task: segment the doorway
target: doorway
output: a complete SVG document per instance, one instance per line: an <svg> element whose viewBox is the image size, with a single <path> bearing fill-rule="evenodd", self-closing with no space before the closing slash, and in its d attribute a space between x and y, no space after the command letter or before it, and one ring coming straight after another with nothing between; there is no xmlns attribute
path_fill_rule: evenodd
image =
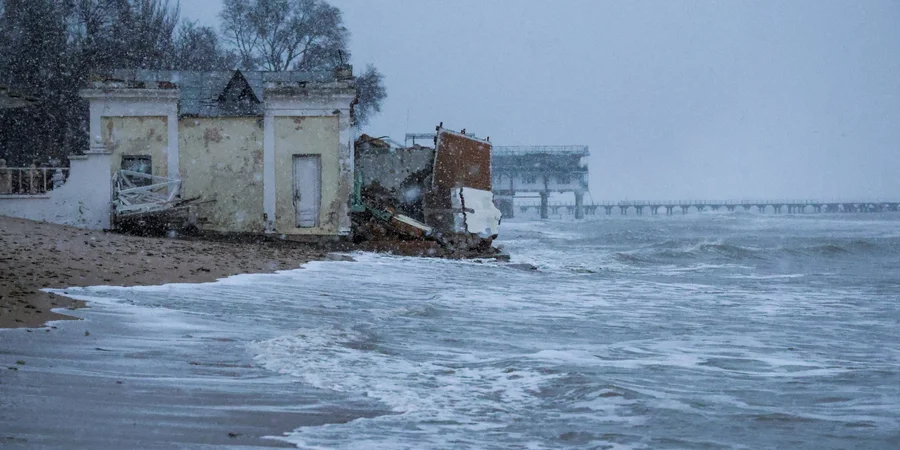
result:
<svg viewBox="0 0 900 450"><path fill-rule="evenodd" d="M319 155L293 155L293 200L296 216L296 227L301 228L311 228L319 226L319 222L321 198L321 160Z"/></svg>

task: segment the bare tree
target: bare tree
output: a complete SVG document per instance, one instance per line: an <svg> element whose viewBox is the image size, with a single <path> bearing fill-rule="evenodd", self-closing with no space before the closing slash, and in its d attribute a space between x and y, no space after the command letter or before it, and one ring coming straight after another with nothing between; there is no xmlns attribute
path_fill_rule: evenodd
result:
<svg viewBox="0 0 900 450"><path fill-rule="evenodd" d="M125 67L156 69L171 67L171 58L174 46L174 32L178 22L179 10L177 5L172 7L168 0L128 0L130 7L119 8L119 16L113 26L114 39L119 51L119 55L125 63Z"/></svg>
<svg viewBox="0 0 900 450"><path fill-rule="evenodd" d="M235 47L245 67L276 71L293 69L300 70L317 70L326 66L333 67L339 63L339 52L346 52L349 33L343 24L341 11L322 0L226 0L221 14L222 30L227 41Z"/></svg>
<svg viewBox="0 0 900 450"><path fill-rule="evenodd" d="M343 55L349 55L347 48L350 35L344 24L341 11L323 0L226 0L220 16L221 29L227 42L232 45L239 55L241 67L246 69L279 71L296 70L315 72L327 72L343 63ZM356 113L357 124L366 124L374 114L380 111L380 104L386 97L382 74L371 65L356 81L359 97Z"/></svg>
<svg viewBox="0 0 900 450"><path fill-rule="evenodd" d="M196 22L185 21L180 25L175 38L173 68L180 70L197 70L201 71L222 70L228 70L237 67L239 58L235 52L226 50L222 48L216 31L210 27L197 25Z"/></svg>
<svg viewBox="0 0 900 450"><path fill-rule="evenodd" d="M259 38L249 19L252 3L245 0L225 0L220 17L222 32L227 42L233 46L239 55L241 68L252 69L258 67L257 56L257 50Z"/></svg>
<svg viewBox="0 0 900 450"><path fill-rule="evenodd" d="M171 68L176 61L174 30L178 22L178 8L167 0L2 0L3 6L0 21L0 73L4 78L0 83L12 84L15 88L40 100L36 106L15 111L0 111L0 157L22 164L51 157L58 159L87 147L87 104L77 93L85 86L91 74L117 68L137 68L160 69Z"/></svg>
<svg viewBox="0 0 900 450"><path fill-rule="evenodd" d="M356 86L358 94L358 103L355 108L355 122L359 125L367 125L371 118L381 110L381 104L387 96L386 90L383 84L383 76L371 63L362 74L357 77L356 82Z"/></svg>

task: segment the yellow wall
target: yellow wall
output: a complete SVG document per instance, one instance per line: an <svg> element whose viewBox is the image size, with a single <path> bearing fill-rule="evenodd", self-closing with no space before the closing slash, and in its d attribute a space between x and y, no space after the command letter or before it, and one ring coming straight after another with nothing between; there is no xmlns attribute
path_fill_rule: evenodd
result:
<svg viewBox="0 0 900 450"><path fill-rule="evenodd" d="M223 232L264 232L265 226L263 218L263 131L261 118L184 118L179 120L179 165L183 180L182 189L182 198L202 197L198 202L215 201L199 204L192 208L201 220L199 224L202 229Z"/></svg>
<svg viewBox="0 0 900 450"><path fill-rule="evenodd" d="M350 186L340 185L339 146L339 119L335 115L321 117L275 117L275 157L276 211L275 226L277 232L287 234L336 234L339 230L339 215L342 203L346 203L350 192ZM296 214L293 202L293 155L321 155L321 201L319 227L313 228L296 228Z"/></svg>
<svg viewBox="0 0 900 450"><path fill-rule="evenodd" d="M150 155L153 175L167 177L167 169L168 137L166 116L159 117L102 117L102 138L107 150L111 152L111 174L121 169L122 155Z"/></svg>

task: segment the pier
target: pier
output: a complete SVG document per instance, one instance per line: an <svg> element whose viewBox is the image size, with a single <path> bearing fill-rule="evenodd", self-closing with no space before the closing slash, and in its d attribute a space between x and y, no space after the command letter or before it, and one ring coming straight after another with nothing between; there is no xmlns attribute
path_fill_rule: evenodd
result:
<svg viewBox="0 0 900 450"><path fill-rule="evenodd" d="M586 210L584 206L584 195L588 190L588 173L587 158L590 154L588 147L581 145L570 146L494 146L492 153L493 194L496 204L505 217L513 217L515 213L515 199L517 194L537 194L540 200L539 211L542 218L548 218L550 208L549 199L552 193L573 193L575 202L570 208L576 218L583 218Z"/></svg>
<svg viewBox="0 0 900 450"><path fill-rule="evenodd" d="M524 214L533 208L540 213L542 218L547 218L550 212L557 216L562 211L580 218L577 213L579 209L588 215L597 215L598 211L608 216L617 212L621 215L628 215L630 211L637 215L660 215L673 215L677 213L685 214L689 212L720 211L732 212L737 211L780 214L827 213L859 213L896 212L900 211L900 200L857 200L853 201L777 200L755 201L751 200L735 201L634 201L602 202L586 204L568 203L547 203L542 199L541 203L518 204L517 208Z"/></svg>

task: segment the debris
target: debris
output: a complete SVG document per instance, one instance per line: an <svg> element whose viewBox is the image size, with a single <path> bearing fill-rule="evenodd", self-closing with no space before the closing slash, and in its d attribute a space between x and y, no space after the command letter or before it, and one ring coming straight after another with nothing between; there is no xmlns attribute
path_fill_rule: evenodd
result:
<svg viewBox="0 0 900 450"><path fill-rule="evenodd" d="M404 147L389 140L363 135L356 141L356 163L357 177L353 201L354 240L358 242L366 241L391 249L402 249L409 246L403 242L434 242L438 247L423 246L420 252L423 256L474 257L495 256L501 252L491 246L498 233L501 213L494 205L491 190L491 143L463 133L454 132L438 126L434 136L435 148L419 146Z"/></svg>
<svg viewBox="0 0 900 450"><path fill-rule="evenodd" d="M112 177L113 188L114 228L137 234L160 234L162 230L171 237L177 237L176 229L190 231L193 226L190 222L188 206L200 198L180 199L181 180L156 176L128 170L118 170Z"/></svg>

